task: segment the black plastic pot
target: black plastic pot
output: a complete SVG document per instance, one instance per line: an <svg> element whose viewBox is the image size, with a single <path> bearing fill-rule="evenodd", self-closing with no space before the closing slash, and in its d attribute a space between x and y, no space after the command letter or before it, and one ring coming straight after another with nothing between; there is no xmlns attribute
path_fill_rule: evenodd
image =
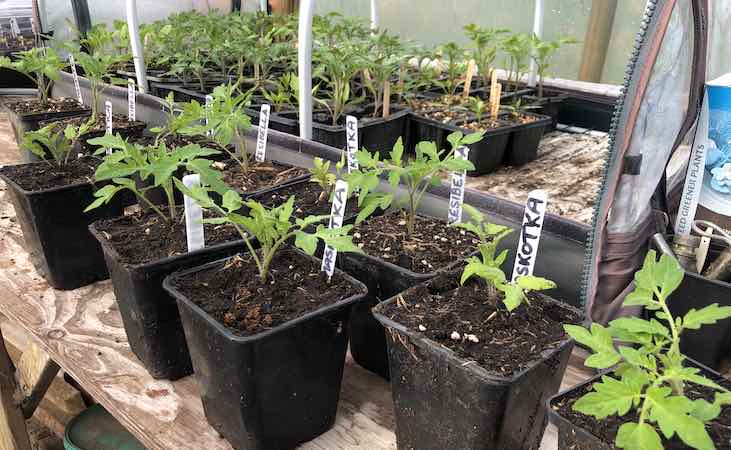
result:
<svg viewBox="0 0 731 450"><path fill-rule="evenodd" d="M731 354L731 318L727 318L712 325L706 325L697 330L685 330L681 342L681 350L684 354L698 362L715 370L719 369L723 359ZM686 271L685 277L679 288L669 297L668 304L672 314L677 317L682 317L691 309L700 309L716 302L721 306L731 306L731 283L715 280L710 280L697 274ZM708 261L712 261L719 255L719 249L717 248L709 253Z"/></svg>
<svg viewBox="0 0 731 450"><path fill-rule="evenodd" d="M555 92L546 92L543 97L538 97L534 95L527 95L522 98L530 105L537 107L534 111L539 114L551 117L552 120L550 124L545 127L544 134L555 130L557 126L559 117L565 101L568 97L567 94Z"/></svg>
<svg viewBox="0 0 731 450"><path fill-rule="evenodd" d="M546 401L546 406L550 422L558 428L558 450L614 450L615 446L611 443L608 443L595 436L589 431L582 427L572 423L566 418L560 415L554 406L566 398L574 397L579 392L583 391L586 386L600 380L600 378L608 372L603 370L603 372L578 385L574 386L569 389L559 393ZM729 383L720 374L689 358L686 361L686 366L701 368L701 374L723 385Z"/></svg>
<svg viewBox="0 0 731 450"><path fill-rule="evenodd" d="M361 300L364 294L359 293L337 303L253 336L243 337L235 335L198 307L194 302L175 289L173 280L225 264L224 260L172 275L164 281L165 288L178 302L197 380L201 388L203 405L208 422L237 449L290 449L325 432L334 424L339 396L348 338L347 327L350 308ZM346 276L353 285L355 293L366 289L355 280Z"/></svg>
<svg viewBox="0 0 731 450"><path fill-rule="evenodd" d="M611 97L581 94L571 92L568 97L564 101L558 117L558 121L563 124L575 126L598 131L609 132L611 127L611 123L616 103L616 97Z"/></svg>
<svg viewBox="0 0 731 450"><path fill-rule="evenodd" d="M242 249L244 241L234 241L208 247L197 251L175 256L144 264L132 265L124 264L116 251L106 238L92 224L89 228L92 234L101 245L126 333L132 350L153 378L174 380L192 374L192 366L176 302L162 287L163 279L173 272L214 261L234 254Z"/></svg>
<svg viewBox="0 0 731 450"><path fill-rule="evenodd" d="M470 150L468 157L475 167L475 170L466 172L468 176L478 176L492 173L500 167L504 159L508 144L512 135L516 130L516 126L506 122L499 128L494 128L486 131L481 141L468 146ZM474 132L461 127L462 123L458 123L453 129L462 131L466 135Z"/></svg>
<svg viewBox="0 0 731 450"><path fill-rule="evenodd" d="M407 132L407 123L410 110L404 107L393 106L390 118L372 118L366 113L359 114L359 148L365 148L373 152L379 152L386 156L392 150L394 145L399 138L403 138ZM345 125L332 125L313 121L312 140L340 149L346 149L346 136ZM276 114L278 123L283 119L296 120L299 115L295 111ZM300 125L297 120L297 127Z"/></svg>
<svg viewBox="0 0 731 450"><path fill-rule="evenodd" d="M532 122L516 126L507 147L503 164L509 166L521 166L537 159L537 150L544 133L546 127L551 123L552 119L550 117L524 112L524 114L536 117L539 119Z"/></svg>
<svg viewBox="0 0 731 450"><path fill-rule="evenodd" d="M374 308L373 314L386 329L388 346L397 441L398 448L426 450L463 449L538 449L547 423L545 402L558 391L574 342L568 337L556 348L543 352L529 367L509 379L488 371L471 361L457 356L453 351L430 340L381 314L383 308L397 301L395 297ZM545 297L565 308L578 311L550 298Z"/></svg>
<svg viewBox="0 0 731 450"><path fill-rule="evenodd" d="M36 269L54 289L69 290L84 286L108 277L101 248L88 229L89 224L97 220L113 218L122 215L125 203L121 197L101 207L87 213L83 211L94 199L93 193L96 189L91 183L81 183L35 191L26 191L0 171L0 177L6 182L7 190L16 213L31 261Z"/></svg>
<svg viewBox="0 0 731 450"><path fill-rule="evenodd" d="M417 144L423 141L436 142L437 148L442 149L447 147L447 136L454 131L453 127L449 125L429 119L416 113L409 114L408 128L409 142L405 147L408 152L413 153Z"/></svg>
<svg viewBox="0 0 731 450"><path fill-rule="evenodd" d="M350 325L351 338L350 347L351 355L356 362L364 368L389 380L389 368L385 333L383 328L373 316L371 312L372 308L380 303L409 288L432 278L442 271L447 270L460 262L456 261L451 265L429 273L417 273L378 258L366 254L344 253L337 256L337 267L363 283L368 289L368 294L364 300L353 307Z"/></svg>
<svg viewBox="0 0 731 450"><path fill-rule="evenodd" d="M31 89L36 88L36 84L29 78L20 72L7 68L0 68L0 89L15 89L22 88Z"/></svg>
<svg viewBox="0 0 731 450"><path fill-rule="evenodd" d="M3 104L3 108L7 114L13 130L16 141L19 145L25 132L37 130L41 122L49 122L53 120L82 115L88 115L92 111L88 108L84 107L77 110L60 112L50 112L26 113L18 114L10 108Z"/></svg>

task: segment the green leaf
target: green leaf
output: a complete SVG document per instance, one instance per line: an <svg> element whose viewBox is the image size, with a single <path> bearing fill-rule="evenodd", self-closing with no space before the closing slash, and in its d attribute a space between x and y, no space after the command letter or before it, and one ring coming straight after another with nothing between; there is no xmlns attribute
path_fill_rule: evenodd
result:
<svg viewBox="0 0 731 450"><path fill-rule="evenodd" d="M712 420L719 416L721 412L721 406L715 403L711 403L703 399L697 399L693 401L693 409L690 414L694 417L703 422L707 422Z"/></svg>
<svg viewBox="0 0 731 450"><path fill-rule="evenodd" d="M303 231L298 231L295 235L295 246L301 249L309 255L313 255L316 251L318 239L315 235L307 233Z"/></svg>
<svg viewBox="0 0 731 450"><path fill-rule="evenodd" d="M680 285L684 277L685 272L684 271L675 259L665 254L662 254L658 263L655 268L654 275L656 283L660 286L661 292L667 299Z"/></svg>
<svg viewBox="0 0 731 450"><path fill-rule="evenodd" d="M401 166L402 157L404 150L403 142L401 137L399 137L392 150L390 154L390 158L391 162L397 165Z"/></svg>
<svg viewBox="0 0 731 450"><path fill-rule="evenodd" d="M524 291L518 286L511 284L503 284L495 286L504 293L504 297L503 302L509 312L511 312L521 305L526 299Z"/></svg>
<svg viewBox="0 0 731 450"><path fill-rule="evenodd" d="M684 443L698 450L714 450L715 447L702 422L689 414L695 409L695 404L688 398L681 396L669 396L671 388L664 388L650 387L646 392L646 400L651 402L650 419L656 421L664 436L669 439L676 433Z"/></svg>
<svg viewBox="0 0 731 450"><path fill-rule="evenodd" d="M682 321L682 327L686 329L691 329L698 330L701 326L714 324L721 320L731 317L731 306L720 307L716 302L698 310L694 308L687 312Z"/></svg>
<svg viewBox="0 0 731 450"><path fill-rule="evenodd" d="M620 354L614 348L611 330L597 323L592 323L590 331L580 326L565 324L564 329L569 335L578 342L592 349L595 353L585 360L585 366L601 369L608 368L620 362L621 358Z"/></svg>
<svg viewBox="0 0 731 450"><path fill-rule="evenodd" d="M621 425L617 433L616 440L616 447L631 450L663 450L664 448L660 437L656 430L650 425L646 423L641 424L630 422Z"/></svg>
<svg viewBox="0 0 731 450"><path fill-rule="evenodd" d="M609 323L610 327L621 329L634 333L644 333L666 337L670 336L669 330L656 319L652 319L649 321L635 317L623 317L614 320Z"/></svg>
<svg viewBox="0 0 731 450"><path fill-rule="evenodd" d="M603 376L600 382L596 382L592 385L593 391L588 393L583 396L574 404L573 409L584 414L590 415L598 419L602 419L615 414L622 416L629 412L641 397L642 391L635 385L618 380L609 376Z"/></svg>
<svg viewBox="0 0 731 450"><path fill-rule="evenodd" d="M478 133L473 133L466 136L462 139L462 144L465 145L470 145L478 142L482 140L484 136L484 132L476 132Z"/></svg>
<svg viewBox="0 0 731 450"><path fill-rule="evenodd" d="M479 261L474 261L467 264L464 269L462 274L460 283L463 284L470 278L475 275L485 280L489 283L495 285L505 283L506 280L504 272L498 268L489 266Z"/></svg>
<svg viewBox="0 0 731 450"><path fill-rule="evenodd" d="M230 212L238 211L242 207L243 203L241 197L235 190L231 189L226 192L223 196L222 200L222 204L223 208Z"/></svg>
<svg viewBox="0 0 731 450"><path fill-rule="evenodd" d="M540 291L544 290L553 289L557 287L556 283L550 280L541 277L531 276L521 276L516 279L517 285L524 290L529 291Z"/></svg>

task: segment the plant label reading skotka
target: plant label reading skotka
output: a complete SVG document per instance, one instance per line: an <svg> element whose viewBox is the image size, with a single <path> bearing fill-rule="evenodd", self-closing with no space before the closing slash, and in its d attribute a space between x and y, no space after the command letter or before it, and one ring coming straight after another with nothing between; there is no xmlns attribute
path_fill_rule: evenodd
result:
<svg viewBox="0 0 731 450"><path fill-rule="evenodd" d="M112 103L109 101L105 101L105 113L106 133L112 136L113 132L112 121L113 120L112 111ZM112 154L112 149L107 147L106 154Z"/></svg>
<svg viewBox="0 0 731 450"><path fill-rule="evenodd" d="M356 154L358 150L358 120L356 117L348 115L346 118L346 125L347 165L348 173L359 170L359 166Z"/></svg>
<svg viewBox="0 0 731 450"><path fill-rule="evenodd" d="M270 104L262 104L260 112L258 129L257 142L255 154L255 158L257 162L263 162L265 158L266 149L268 137L268 128L270 113Z"/></svg>
<svg viewBox="0 0 731 450"><path fill-rule="evenodd" d="M537 255L544 220L547 207L547 193L542 190L533 190L529 194L524 213L524 218L520 233L516 258L511 280L515 282L518 277L525 276L532 276Z"/></svg>
<svg viewBox="0 0 731 450"><path fill-rule="evenodd" d="M210 95L206 95L205 98L205 108L206 112L205 117L205 123L208 128L209 122L209 114L212 102L213 102L213 97ZM207 133L209 137L213 137L213 130L209 129Z"/></svg>
<svg viewBox="0 0 731 450"><path fill-rule="evenodd" d="M329 225L330 229L341 228L346 207L348 188L348 183L342 180L337 180L333 194L333 200ZM337 255L337 250L327 245L324 250L321 270L325 272L328 276L328 280L332 277L335 267L335 263Z"/></svg>
<svg viewBox="0 0 731 450"><path fill-rule="evenodd" d="M133 123L136 119L136 88L134 80L130 79L128 81L128 121Z"/></svg>
<svg viewBox="0 0 731 450"><path fill-rule="evenodd" d="M71 67L72 73L72 77L73 79L75 92L79 103L83 104L83 100L80 88L78 75L77 73L75 61L73 54L69 54L69 63Z"/></svg>
<svg viewBox="0 0 731 450"><path fill-rule="evenodd" d="M449 207L448 208L448 224L452 224L461 223L462 215L466 178L466 171L464 170L453 172L451 181ZM460 159L467 160L469 153L469 148L465 146L456 148L455 157Z"/></svg>
<svg viewBox="0 0 731 450"><path fill-rule="evenodd" d="M184 200L187 244L189 252L195 251L204 248L205 244L204 238L203 217L203 213L202 209L194 199L185 195ZM183 176L183 184L188 188L195 186L200 185L200 175L196 174Z"/></svg>

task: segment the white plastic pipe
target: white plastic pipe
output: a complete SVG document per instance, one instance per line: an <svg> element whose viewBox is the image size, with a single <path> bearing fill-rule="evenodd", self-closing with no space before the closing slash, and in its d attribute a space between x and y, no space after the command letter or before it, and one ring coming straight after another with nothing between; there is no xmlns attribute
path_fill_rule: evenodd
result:
<svg viewBox="0 0 731 450"><path fill-rule="evenodd" d="M544 0L536 0L535 4L533 33L539 38L542 39L543 35L544 21ZM531 57L528 84L531 87L535 87L537 83L537 67L535 62Z"/></svg>
<svg viewBox="0 0 731 450"><path fill-rule="evenodd" d="M300 137L308 140L312 138L312 69L312 49L313 45L312 28L312 21L314 13L315 0L301 0L299 10L298 45L298 66L299 88L299 117Z"/></svg>
<svg viewBox="0 0 731 450"><path fill-rule="evenodd" d="M371 18L371 28L372 30L376 30L379 26L379 20L377 4L377 0L371 0L370 2Z"/></svg>
<svg viewBox="0 0 731 450"><path fill-rule="evenodd" d="M136 4L136 0L126 0L126 7L127 21L133 58L137 80L137 85L140 92L145 93L147 90L147 86L146 69L144 60L142 44L140 39Z"/></svg>
<svg viewBox="0 0 731 450"><path fill-rule="evenodd" d="M268 1L266 0L260 0L260 11L267 12L268 10Z"/></svg>

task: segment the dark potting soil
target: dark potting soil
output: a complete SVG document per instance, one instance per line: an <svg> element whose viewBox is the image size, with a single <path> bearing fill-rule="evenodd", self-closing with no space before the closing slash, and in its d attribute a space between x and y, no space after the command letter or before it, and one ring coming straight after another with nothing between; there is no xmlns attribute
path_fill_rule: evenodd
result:
<svg viewBox="0 0 731 450"><path fill-rule="evenodd" d="M499 118L505 121L515 124L522 124L531 123L540 120L540 117L538 117L522 113L523 112L519 112L515 114L511 113L503 113L499 115Z"/></svg>
<svg viewBox="0 0 731 450"><path fill-rule="evenodd" d="M149 263L170 257L187 253L187 241L185 231L185 220L183 214L183 207L179 206L177 220L168 223L152 210L140 211L133 214L113 219L105 220L96 223L96 230L103 235L115 250L124 264L133 265ZM206 246L239 240L240 236L232 226L227 224L220 225L204 224L204 230L205 242ZM163 212L168 210L162 207Z"/></svg>
<svg viewBox="0 0 731 450"><path fill-rule="evenodd" d="M473 279L460 287L457 275L439 275L431 283L419 285L406 293L402 294L403 302L395 302L384 309L383 314L414 332L421 333L426 337L450 349L464 359L475 361L482 367L503 377L510 377L538 359L543 351L557 347L566 337L562 324L580 322L580 316L540 296L531 296L530 304L523 304L511 313L507 311L494 288L490 289L483 280Z"/></svg>
<svg viewBox="0 0 731 450"><path fill-rule="evenodd" d="M249 254L239 255L230 260L223 268L217 267L175 280L175 287L215 319L237 335L248 336L260 333L362 292L336 272L328 283L318 261L307 258L290 248L284 248L275 256L270 267L270 275L267 282L261 281L255 264Z"/></svg>
<svg viewBox="0 0 731 450"><path fill-rule="evenodd" d="M490 118L486 118L481 121L468 122L460 125L460 127L466 129L477 132L491 130L507 126L505 124L499 121Z"/></svg>
<svg viewBox="0 0 731 450"><path fill-rule="evenodd" d="M323 192L319 185L312 182L298 183L294 185L279 189L277 191L261 195L254 198L265 206L270 207L275 207L287 201L290 196L295 196L293 216L300 218L312 215L330 215L332 206L327 196L321 197ZM346 206L345 218L357 214L358 210L357 205L357 199L354 198L349 200Z"/></svg>
<svg viewBox="0 0 731 450"><path fill-rule="evenodd" d="M144 127L145 123L139 121L129 122L126 116L116 114L112 114L112 125L113 131L136 127ZM89 121L90 116L78 116L76 117L64 118L53 122L55 129L64 130L68 125L79 126ZM106 117L104 113L98 113L96 122L91 129L88 130L88 133L104 133L106 130Z"/></svg>
<svg viewBox="0 0 731 450"><path fill-rule="evenodd" d="M163 141L169 149L185 146L191 144L197 144L202 147L211 148L222 152L221 148L219 145L207 138L202 136L186 136L175 134L164 136ZM129 141L135 143L145 146L154 145L155 140L155 136L148 136L144 135L130 138Z"/></svg>
<svg viewBox="0 0 731 450"><path fill-rule="evenodd" d="M586 430L596 437L609 444L613 448L617 432L622 424L628 422L637 422L639 418L639 411L633 409L623 416L612 415L601 421L573 410L573 406L578 399L592 390L590 383L568 396L563 397L559 403L551 405L553 409L573 424ZM731 449L731 407L724 407L720 415L715 419L706 424L706 428L717 449ZM692 400L703 399L713 403L714 397L714 390L691 383L686 383L684 394ZM665 450L684 449L689 448L676 436L666 441L658 429ZM731 389L731 382L722 377L718 377L715 381L726 389Z"/></svg>
<svg viewBox="0 0 731 450"><path fill-rule="evenodd" d="M15 100L9 100L3 102L6 107L18 114L39 113L50 113L57 112L80 111L86 108L75 99L59 97L61 98L49 98L48 105L42 105L39 98L27 98Z"/></svg>
<svg viewBox="0 0 731 450"><path fill-rule="evenodd" d="M444 268L463 259L477 249L478 239L461 229L448 226L444 220L417 215L414 234L407 237L406 226L406 215L401 211L370 218L353 228L353 242L364 250L366 254L379 258L417 273L427 273Z"/></svg>
<svg viewBox="0 0 731 450"><path fill-rule="evenodd" d="M79 183L93 181L96 168L101 162L99 158L88 156L77 158L73 155L69 155L69 162L60 168L54 164L45 161L36 163L4 166L0 170L4 175L11 179L23 189L27 191L37 191Z"/></svg>
<svg viewBox="0 0 731 450"><path fill-rule="evenodd" d="M309 173L307 169L291 166L270 161L265 161L261 163L255 162L250 163L248 170L243 170L241 166L234 161L227 161L225 166L223 181L236 190L240 192L249 192L272 187L290 179Z"/></svg>

